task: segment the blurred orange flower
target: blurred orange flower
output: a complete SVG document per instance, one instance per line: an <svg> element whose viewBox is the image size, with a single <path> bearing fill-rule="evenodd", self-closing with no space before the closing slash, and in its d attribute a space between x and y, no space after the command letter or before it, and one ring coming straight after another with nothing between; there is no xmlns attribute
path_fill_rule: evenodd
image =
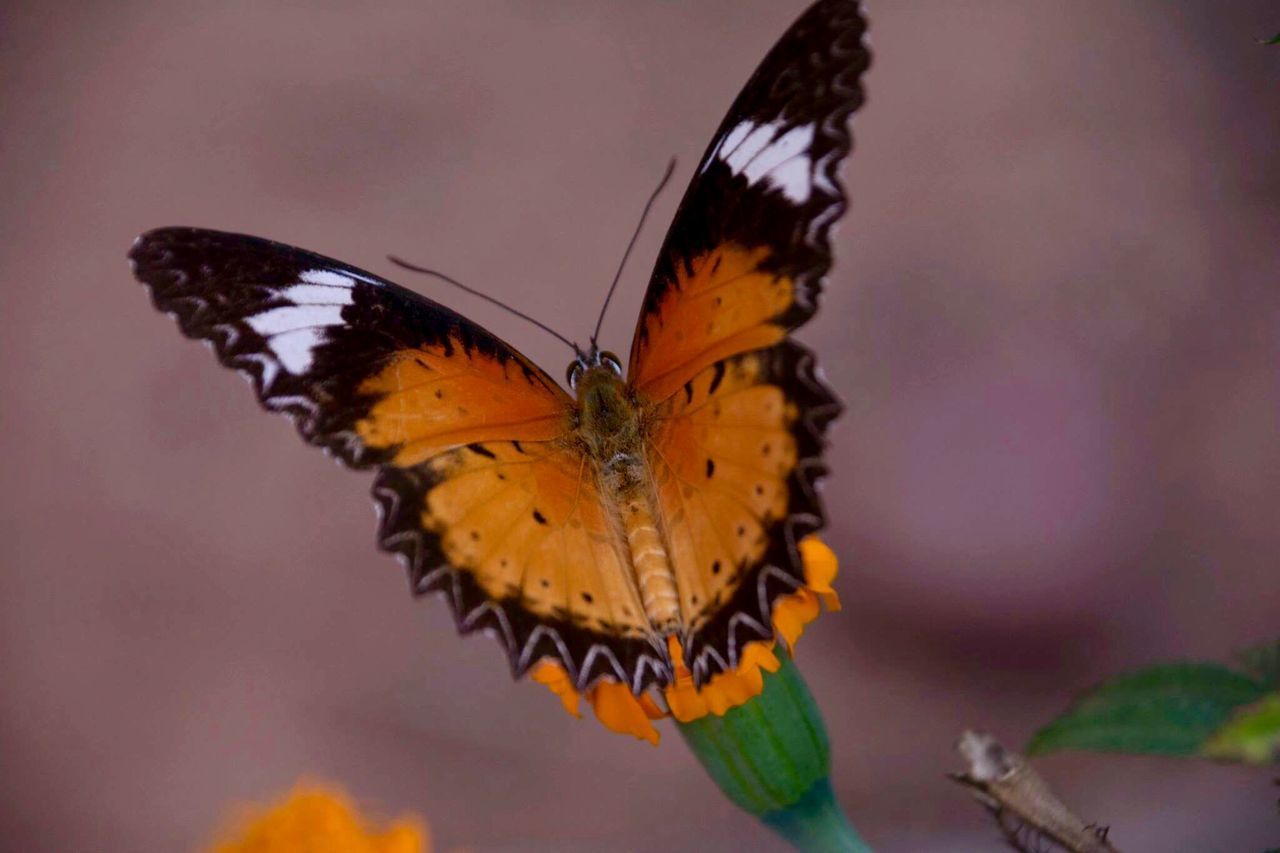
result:
<svg viewBox="0 0 1280 853"><path fill-rule="evenodd" d="M417 817L402 817L383 828L376 827L356 809L347 795L339 788L321 783L301 782L283 798L266 808L254 807L238 818L218 842L208 848L208 853L374 853L430 853L432 848L427 824Z"/></svg>

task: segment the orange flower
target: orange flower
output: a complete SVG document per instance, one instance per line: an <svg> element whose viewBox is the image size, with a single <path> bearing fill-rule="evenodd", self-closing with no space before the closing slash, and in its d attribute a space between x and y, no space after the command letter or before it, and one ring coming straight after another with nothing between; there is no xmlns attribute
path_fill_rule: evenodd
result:
<svg viewBox="0 0 1280 853"><path fill-rule="evenodd" d="M648 694L634 695L627 686L613 680L602 680L587 690L587 698L600 722L612 731L632 735L656 745L661 737L650 721L667 716ZM532 678L559 696L566 710L575 717L582 718L579 709L582 696L573 686L572 681L562 665L549 659L543 659L533 671Z"/></svg>
<svg viewBox="0 0 1280 853"><path fill-rule="evenodd" d="M694 686L692 675L685 665L682 646L674 636L667 638L675 672L675 681L663 690L671 715L681 722L688 722L711 713L720 716L733 707L743 704L758 695L763 689L762 669L771 672L776 672L780 665L772 650L773 642L754 642L747 645L737 669L717 674L699 689Z"/></svg>
<svg viewBox="0 0 1280 853"><path fill-rule="evenodd" d="M579 709L581 697L574 687L573 683L564 667L549 659L543 659L534 669L531 676L534 681L544 685L553 693L559 696L566 711L577 718L581 719L581 713Z"/></svg>
<svg viewBox="0 0 1280 853"><path fill-rule="evenodd" d="M802 539L799 545L805 572L805 583L807 588L818 594L829 611L837 611L841 609L839 598L832 585L838 571L838 561L834 552L816 536L811 535Z"/></svg>
<svg viewBox="0 0 1280 853"><path fill-rule="evenodd" d="M351 853L430 853L432 844L424 821L404 816L383 829L374 828L355 808L346 794L337 788L315 783L299 783L287 796L265 809L253 809L240 819L235 827L210 849L210 853Z"/></svg>
<svg viewBox="0 0 1280 853"><path fill-rule="evenodd" d="M607 727L618 733L631 734L656 746L661 738L651 721L667 715L648 694L634 695L628 686L611 680L603 680L588 690L587 697L600 721Z"/></svg>
<svg viewBox="0 0 1280 853"><path fill-rule="evenodd" d="M763 688L763 671L776 672L781 665L774 653L775 640L748 643L735 670L719 673L698 689L684 661L684 651L677 637L669 636L668 647L676 679L661 691L666 710L647 692L637 696L625 685L609 679L595 683L585 694L600 722L614 732L629 734L657 745L660 737L652 721L669 715L684 723L712 714L719 716L759 695ZM805 586L776 600L773 611L774 632L791 655L806 626L820 615L824 604L829 611L840 610L840 602L832 586L839 564L832 550L815 536L807 536L799 544L805 575ZM561 664L544 658L533 671L532 678L559 696L567 712L580 718L581 695Z"/></svg>

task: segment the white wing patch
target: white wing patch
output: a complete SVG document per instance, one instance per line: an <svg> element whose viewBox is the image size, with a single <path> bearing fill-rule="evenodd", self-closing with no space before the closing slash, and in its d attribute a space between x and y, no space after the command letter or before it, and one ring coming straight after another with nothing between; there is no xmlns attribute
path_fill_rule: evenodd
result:
<svg viewBox="0 0 1280 853"><path fill-rule="evenodd" d="M721 156L730 168L736 174L740 173L751 164L753 159L767 149L777 132L777 125L773 123L757 126L748 121L744 121L737 127L741 128L745 126L748 131L740 143L731 150L726 149Z"/></svg>
<svg viewBox="0 0 1280 853"><path fill-rule="evenodd" d="M282 289L279 295L292 304L278 307L245 318L246 324L267 339L267 344L284 369L295 375L304 374L312 367L314 350L326 341L326 328L343 325L342 311L344 306L352 304L355 278L332 270L316 269L299 274L300 283ZM274 370L269 377L274 378Z"/></svg>
<svg viewBox="0 0 1280 853"><path fill-rule="evenodd" d="M304 282L319 285L347 288L354 286L354 280L351 276L328 269L315 269L302 272L298 277ZM368 279L361 276L361 280L368 281Z"/></svg>
<svg viewBox="0 0 1280 853"><path fill-rule="evenodd" d="M298 305L276 308L246 318L246 323L258 333L268 337L300 329L342 324L341 314L342 305Z"/></svg>
<svg viewBox="0 0 1280 853"><path fill-rule="evenodd" d="M312 365L314 349L324 342L324 336L321 328L305 327L290 330L276 335L269 339L269 346L284 368L293 374L300 375L308 371Z"/></svg>
<svg viewBox="0 0 1280 853"><path fill-rule="evenodd" d="M297 284L284 289L280 295L287 299L295 305L319 305L350 304L350 289L326 285L306 284Z"/></svg>
<svg viewBox="0 0 1280 853"><path fill-rule="evenodd" d="M808 153L814 137L815 125L811 123L794 127L780 134L783 123L780 119L766 124L757 124L749 120L742 121L724 136L703 169L714 159L722 160L735 175L743 174L751 184L763 181L797 203L803 203L809 199L813 185L813 165Z"/></svg>

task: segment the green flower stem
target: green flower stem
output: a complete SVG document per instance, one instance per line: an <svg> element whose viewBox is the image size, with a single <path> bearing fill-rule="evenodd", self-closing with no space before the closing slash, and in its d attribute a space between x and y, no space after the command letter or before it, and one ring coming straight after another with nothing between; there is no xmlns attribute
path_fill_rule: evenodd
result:
<svg viewBox="0 0 1280 853"><path fill-rule="evenodd" d="M761 815L761 819L800 850L828 853L870 853L871 849L858 834L835 799L829 779L825 778L815 783L801 799L790 807Z"/></svg>
<svg viewBox="0 0 1280 853"><path fill-rule="evenodd" d="M835 800L830 784L830 753L828 737L820 713L797 668L787 655L779 655L782 665L776 673L764 673L763 693L722 716L710 715L690 722L677 724L682 736L714 781L735 804L754 815L802 851L821 851L825 853L867 853L871 849L859 836Z"/></svg>

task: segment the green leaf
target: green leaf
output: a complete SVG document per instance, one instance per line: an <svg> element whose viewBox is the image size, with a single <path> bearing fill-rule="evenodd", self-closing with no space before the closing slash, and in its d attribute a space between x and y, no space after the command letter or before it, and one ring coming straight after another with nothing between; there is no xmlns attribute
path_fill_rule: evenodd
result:
<svg viewBox="0 0 1280 853"><path fill-rule="evenodd" d="M1202 753L1212 758L1256 764L1280 763L1280 693L1273 693L1259 701L1243 707L1203 745Z"/></svg>
<svg viewBox="0 0 1280 853"><path fill-rule="evenodd" d="M1280 34L1278 34L1272 38L1268 40L1262 41L1261 44L1268 45L1275 45L1280 44Z"/></svg>
<svg viewBox="0 0 1280 853"><path fill-rule="evenodd" d="M1068 711L1035 734L1027 749L1028 754L1041 754L1060 749L1070 749L1178 756L1197 755L1203 742L1228 721L1236 708L1261 699L1267 689L1247 676L1215 664L1180 663L1157 666L1115 678L1077 700Z"/></svg>
<svg viewBox="0 0 1280 853"><path fill-rule="evenodd" d="M1262 644L1236 653L1236 659L1246 672L1268 687L1280 688L1280 639L1270 643Z"/></svg>

